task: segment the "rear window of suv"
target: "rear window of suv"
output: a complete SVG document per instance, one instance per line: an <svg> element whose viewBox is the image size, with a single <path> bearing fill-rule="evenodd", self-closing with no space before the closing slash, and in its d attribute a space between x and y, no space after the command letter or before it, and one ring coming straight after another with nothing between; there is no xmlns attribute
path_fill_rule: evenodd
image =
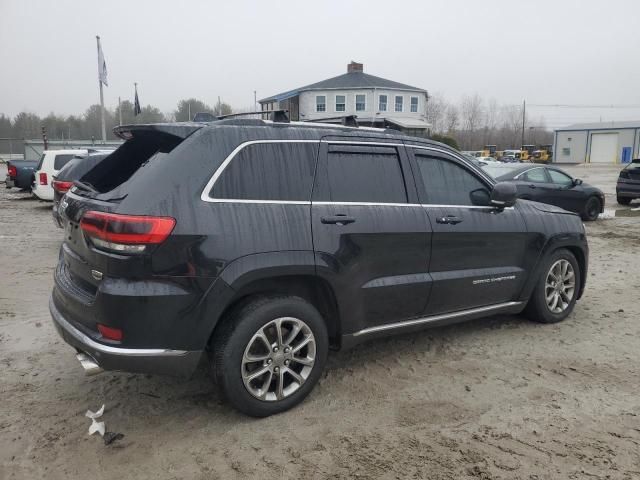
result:
<svg viewBox="0 0 640 480"><path fill-rule="evenodd" d="M55 156L54 165L54 170L59 170L67 164L71 159L75 157L75 155L73 154L60 154Z"/></svg>
<svg viewBox="0 0 640 480"><path fill-rule="evenodd" d="M214 199L282 201L310 201L318 147L318 143L277 143L252 144L245 147L234 156L215 182L209 194Z"/></svg>

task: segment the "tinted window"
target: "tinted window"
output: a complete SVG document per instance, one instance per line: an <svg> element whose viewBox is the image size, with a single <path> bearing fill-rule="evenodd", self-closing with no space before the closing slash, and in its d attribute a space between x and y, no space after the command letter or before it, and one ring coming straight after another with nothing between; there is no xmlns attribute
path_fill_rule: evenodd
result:
<svg viewBox="0 0 640 480"><path fill-rule="evenodd" d="M544 183L548 182L545 172L543 168L537 168L526 172L523 176L523 180L536 183Z"/></svg>
<svg viewBox="0 0 640 480"><path fill-rule="evenodd" d="M551 178L551 180L554 184L567 185L572 185L573 181L571 177L557 170L549 169L548 173Z"/></svg>
<svg viewBox="0 0 640 480"><path fill-rule="evenodd" d="M233 158L216 181L210 193L211 197L225 199L272 200L287 201L310 201L317 148L317 144L305 143L274 143L272 144L256 144L245 147Z"/></svg>
<svg viewBox="0 0 640 480"><path fill-rule="evenodd" d="M441 205L473 205L471 198L471 192L482 189L488 192L488 188L471 172L453 162L438 158L419 155L415 155L426 196L422 203Z"/></svg>
<svg viewBox="0 0 640 480"><path fill-rule="evenodd" d="M56 155L54 162L54 170L58 170L68 163L71 159L75 157L75 155L71 154L59 154L61 155Z"/></svg>
<svg viewBox="0 0 640 480"><path fill-rule="evenodd" d="M340 202L400 203L407 203L407 196L400 162L397 152L394 148L380 147L369 147L365 148L345 146L330 146L327 165L329 186L329 201Z"/></svg>

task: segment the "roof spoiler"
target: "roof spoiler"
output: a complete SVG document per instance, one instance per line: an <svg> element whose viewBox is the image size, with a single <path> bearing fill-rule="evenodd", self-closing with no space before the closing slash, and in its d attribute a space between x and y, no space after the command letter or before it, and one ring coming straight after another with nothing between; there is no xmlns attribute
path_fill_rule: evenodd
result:
<svg viewBox="0 0 640 480"><path fill-rule="evenodd" d="M113 133L118 137L124 140L128 140L134 137L137 132L156 132L184 139L204 126L200 123L183 122L181 123L169 123L147 124L121 125L114 128Z"/></svg>

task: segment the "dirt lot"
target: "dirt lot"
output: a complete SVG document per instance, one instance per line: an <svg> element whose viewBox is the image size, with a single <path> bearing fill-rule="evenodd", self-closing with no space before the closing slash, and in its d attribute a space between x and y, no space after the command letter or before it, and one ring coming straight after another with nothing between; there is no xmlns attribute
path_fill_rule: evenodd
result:
<svg viewBox="0 0 640 480"><path fill-rule="evenodd" d="M325 376L307 400L293 411L263 420L249 419L228 408L203 372L188 380L116 373L85 377L70 347L58 338L51 324L47 306L61 235L52 223L49 205L0 187L0 479L23 478L149 479L306 478L478 478L489 479L640 478L640 216L615 204L614 192L617 167L573 167L568 170L605 190L609 206L605 218L587 226L592 251L587 291L570 318L558 325L538 325L514 316L504 316L367 343L349 352L332 354ZM86 432L90 423L84 412L104 405L107 430L124 433L125 437L109 446Z"/></svg>

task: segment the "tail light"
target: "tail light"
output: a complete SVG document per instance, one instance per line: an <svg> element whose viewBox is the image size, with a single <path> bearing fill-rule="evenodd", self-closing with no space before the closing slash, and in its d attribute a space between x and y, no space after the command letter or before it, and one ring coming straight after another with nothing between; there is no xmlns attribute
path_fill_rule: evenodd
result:
<svg viewBox="0 0 640 480"><path fill-rule="evenodd" d="M83 216L80 223L80 227L87 238L92 242L94 246L100 249L117 253L128 253L132 254L143 253L148 246L162 244L170 234L175 226L176 220L170 217L143 216L127 215L93 211L88 211Z"/></svg>
<svg viewBox="0 0 640 480"><path fill-rule="evenodd" d="M63 181L53 180L52 182L52 186L53 188L56 192L64 194L65 193L73 186L73 182Z"/></svg>
<svg viewBox="0 0 640 480"><path fill-rule="evenodd" d="M43 172L39 174L39 184L42 185L48 185L47 174Z"/></svg>
<svg viewBox="0 0 640 480"><path fill-rule="evenodd" d="M619 174L619 178L623 178L628 179L630 178L630 176L628 172L624 170L621 170Z"/></svg>
<svg viewBox="0 0 640 480"><path fill-rule="evenodd" d="M14 178L17 177L17 169L15 166L11 165L9 165L8 170L8 174L10 178Z"/></svg>

